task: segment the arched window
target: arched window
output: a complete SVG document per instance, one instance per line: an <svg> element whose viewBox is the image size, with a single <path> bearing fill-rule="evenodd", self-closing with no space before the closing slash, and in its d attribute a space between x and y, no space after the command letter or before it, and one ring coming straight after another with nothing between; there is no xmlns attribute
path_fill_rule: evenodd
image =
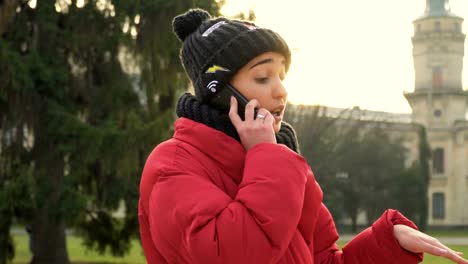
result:
<svg viewBox="0 0 468 264"><path fill-rule="evenodd" d="M441 174L439 173L444 173L444 149L442 148L435 148L433 152L433 172L436 173Z"/></svg>
<svg viewBox="0 0 468 264"><path fill-rule="evenodd" d="M433 219L444 219L445 217L445 194L443 193L433 193L432 198L432 213Z"/></svg>

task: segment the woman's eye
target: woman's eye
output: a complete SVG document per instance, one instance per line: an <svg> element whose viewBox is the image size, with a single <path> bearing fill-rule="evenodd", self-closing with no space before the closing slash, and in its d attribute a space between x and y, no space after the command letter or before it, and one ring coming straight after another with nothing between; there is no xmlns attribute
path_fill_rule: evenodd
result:
<svg viewBox="0 0 468 264"><path fill-rule="evenodd" d="M260 84L264 84L267 83L268 79L267 77L262 77L264 78L256 78L255 81Z"/></svg>

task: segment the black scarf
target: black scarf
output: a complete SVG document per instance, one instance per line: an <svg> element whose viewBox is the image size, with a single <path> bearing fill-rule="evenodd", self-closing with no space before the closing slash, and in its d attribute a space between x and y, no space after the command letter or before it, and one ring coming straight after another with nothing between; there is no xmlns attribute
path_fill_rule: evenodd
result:
<svg viewBox="0 0 468 264"><path fill-rule="evenodd" d="M223 132L240 142L240 138L227 113L223 113L211 107L207 104L204 104L198 101L195 96L194 96L189 93L185 93L178 100L176 109L178 117L185 117L197 122L202 123L210 127ZM280 131L276 135L277 142L285 145L295 152L300 153L296 134L292 126L285 122L282 122Z"/></svg>

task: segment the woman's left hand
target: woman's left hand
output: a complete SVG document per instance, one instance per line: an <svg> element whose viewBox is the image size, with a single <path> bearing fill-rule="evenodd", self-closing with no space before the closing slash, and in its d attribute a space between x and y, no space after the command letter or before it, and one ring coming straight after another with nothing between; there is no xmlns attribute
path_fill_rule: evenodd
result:
<svg viewBox="0 0 468 264"><path fill-rule="evenodd" d="M468 261L461 257L463 253L454 251L449 248L443 244L437 239L405 225L398 224L394 226L394 235L396 239L399 243L401 247L411 252L416 253L428 253L432 255L439 256L449 259L458 264L468 264Z"/></svg>

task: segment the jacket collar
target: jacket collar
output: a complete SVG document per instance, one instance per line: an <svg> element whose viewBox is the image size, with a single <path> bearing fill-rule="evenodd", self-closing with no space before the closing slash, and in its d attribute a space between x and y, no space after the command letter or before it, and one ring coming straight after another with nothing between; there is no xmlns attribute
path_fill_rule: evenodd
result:
<svg viewBox="0 0 468 264"><path fill-rule="evenodd" d="M217 163L226 174L230 175L237 184L241 183L246 152L240 142L222 132L212 128L202 123L197 122L187 118L181 117L175 121L175 131L174 138L186 142L199 150Z"/></svg>

